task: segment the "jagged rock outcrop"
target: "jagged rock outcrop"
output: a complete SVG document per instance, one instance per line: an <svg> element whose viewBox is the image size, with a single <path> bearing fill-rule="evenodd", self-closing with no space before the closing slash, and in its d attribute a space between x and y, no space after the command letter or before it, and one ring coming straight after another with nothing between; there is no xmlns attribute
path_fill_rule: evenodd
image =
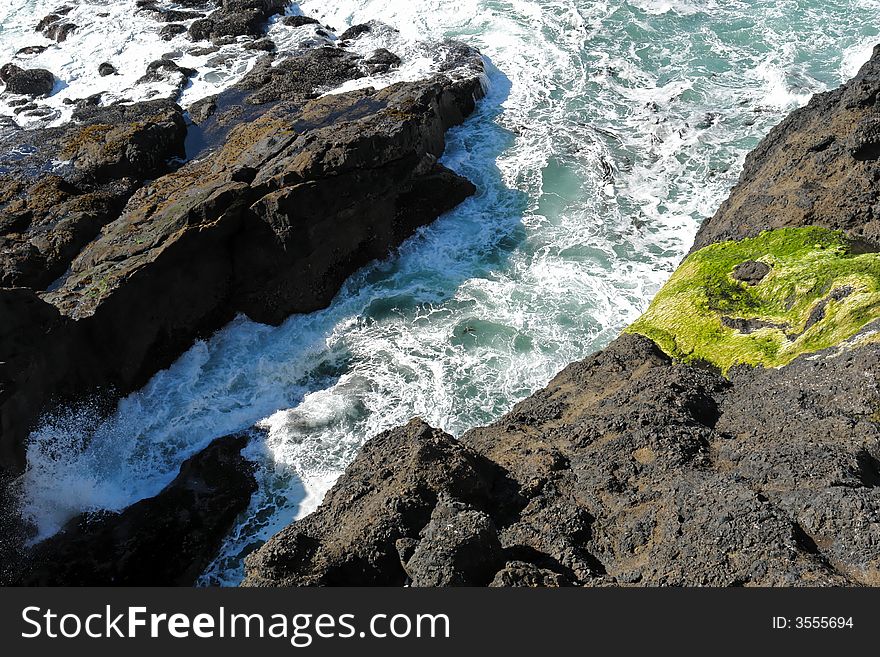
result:
<svg viewBox="0 0 880 657"><path fill-rule="evenodd" d="M186 131L182 108L168 101L150 101L129 106L119 105L106 108L84 105L75 110L73 123L69 127L36 131L18 130L0 139L6 154L0 158L0 197L0 286L44 289L65 272L81 249L96 237L102 227L117 217L130 196L144 179L169 171L168 159L183 156ZM15 152L32 152L29 157L19 158ZM53 161L67 163L64 167L51 167Z"/></svg>
<svg viewBox="0 0 880 657"><path fill-rule="evenodd" d="M675 363L645 337L625 334L601 353L566 368L547 388L521 403L494 425L467 433L459 442L418 422L370 441L315 514L290 526L248 559L247 585L403 584L408 573L414 585L482 584L505 585L843 585L880 583L880 486L880 433L875 416L880 397L878 382L880 346L798 360L781 370L743 369L728 379L708 370ZM472 469L446 467L450 456L425 464L408 457L414 430L443 442L446 451L468 456ZM455 504L473 506L475 519L460 523L426 481L439 481ZM348 571L346 561L365 550L384 555L381 569ZM391 509L407 508L412 492L425 490L418 512L407 516ZM457 494L456 486L475 479L479 472L479 493ZM456 558L456 548L483 559L478 577L468 559Z"/></svg>
<svg viewBox="0 0 880 657"><path fill-rule="evenodd" d="M476 51L463 46L428 79L334 95L319 95L347 80L367 75L373 66L357 55L336 48L299 52L270 67L270 54L235 87L190 109L198 124L186 124L184 110L168 99L100 107L96 98L78 104L70 125L33 131L0 124L0 373L0 468L3 479L13 477L24 467L24 440L42 413L55 404L92 397L111 400L142 386L156 371L167 366L192 344L243 312L258 321L278 324L293 312L310 312L327 305L348 275L375 258L384 257L412 233L475 192L473 185L437 162L445 147L445 131L468 117L482 93L482 58ZM189 74L166 58L152 63L146 75ZM248 3L224 3L252 13Z"/></svg>
<svg viewBox="0 0 880 657"><path fill-rule="evenodd" d="M260 34L269 18L284 11L285 7L289 4L289 0L222 0L219 7L205 18L194 21L189 28L190 37L194 40L216 39L224 37L234 37L247 35L256 36Z"/></svg>
<svg viewBox="0 0 880 657"><path fill-rule="evenodd" d="M0 80L5 86L4 91L9 93L25 95L34 97L50 95L55 85L55 77L51 72L45 69L23 69L9 62L0 69Z"/></svg>
<svg viewBox="0 0 880 657"><path fill-rule="evenodd" d="M680 268L655 313L600 352L566 368L551 382L491 426L470 430L458 441L417 421L370 440L315 513L285 529L248 558L245 585L383 584L446 585L457 583L509 586L618 585L799 586L880 585L880 303L877 299L877 199L880 194L875 127L880 111L880 48L856 78L834 92L820 95L777 127L749 157L740 183L716 215L702 226L693 255ZM822 334L799 346L780 368L741 365L735 350L721 363L711 349L722 328L767 341L780 330L784 346L820 326ZM691 299L701 312L744 308L756 317L708 317L720 331L697 331L705 355L688 362L690 342L673 358L642 333L660 326L676 341L681 299ZM798 327L780 327L759 316L776 303L766 286L781 290L780 270L796 278L798 294L782 300L782 313L807 303ZM469 470L409 459L414 431L444 445L445 452L468 456ZM367 549L386 558L353 576L343 566L347 556ZM424 491L418 514L401 515L411 491ZM458 495L455 484L474 480L479 473L478 494ZM427 482L443 481L443 490L437 493Z"/></svg>
<svg viewBox="0 0 880 657"><path fill-rule="evenodd" d="M176 478L156 496L136 503L119 513L85 514L72 520L56 535L38 544L28 552L17 583L25 585L64 586L192 586L216 553L239 513L244 511L257 487L252 465L239 453L247 442L247 436L234 436L216 440L207 448L183 463Z"/></svg>
<svg viewBox="0 0 880 657"><path fill-rule="evenodd" d="M719 241L755 236L763 230L794 226L814 225L843 231L850 236L880 246L880 186L876 183L880 172L880 152L877 127L880 116L880 51L875 49L874 55L852 80L835 90L815 95L806 106L791 113L748 155L739 182L714 216L703 224L696 237L693 251Z"/></svg>
<svg viewBox="0 0 880 657"><path fill-rule="evenodd" d="M379 435L368 443L327 497L325 504L314 514L284 530L249 559L249 585L402 585L407 579L402 558L416 566L414 551L406 552L406 542L418 545L420 533L430 522L440 499L451 505L459 503L485 509L490 502L493 483L498 476L494 466L446 434L415 419L404 427ZM493 573L489 573L483 583L488 583Z"/></svg>
<svg viewBox="0 0 880 657"><path fill-rule="evenodd" d="M57 9L40 20L35 27L35 31L42 33L46 38L61 42L65 41L71 32L73 32L77 29L77 25L67 20L66 17L74 8L69 5L65 5Z"/></svg>

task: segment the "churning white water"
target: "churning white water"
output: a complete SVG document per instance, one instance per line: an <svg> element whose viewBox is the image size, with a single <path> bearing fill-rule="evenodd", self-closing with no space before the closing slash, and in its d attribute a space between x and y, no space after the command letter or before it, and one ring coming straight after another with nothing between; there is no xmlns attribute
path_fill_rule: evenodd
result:
<svg viewBox="0 0 880 657"><path fill-rule="evenodd" d="M206 342L200 342L142 390L121 401L111 418L96 418L88 408L60 410L32 435L23 485L23 508L46 536L75 514L88 509L119 509L157 492L173 478L181 462L217 437L258 425L246 454L259 464L260 490L203 579L206 584L238 582L242 556L294 518L311 511L368 437L418 416L454 434L495 419L546 382L565 365L604 346L642 311L689 247L700 221L713 212L737 178L745 152L790 110L854 74L879 39L880 2L799 0L695 2L682 0L308 0L291 9L315 16L339 31L352 24L378 19L400 30L389 49L408 51L406 76L429 69L431 50L415 43L453 37L480 48L488 60L489 95L469 122L451 132L444 163L477 183L479 193L405 243L398 253L353 275L327 310L293 317L276 329L240 318ZM116 48L154 48L141 67L163 51L143 31L156 26L120 25ZM222 81L203 71L189 92L194 99L204 83L226 84L250 64L244 55ZM22 44L20 32L0 31L0 53ZM99 62L80 55L70 70L96 67Z"/></svg>

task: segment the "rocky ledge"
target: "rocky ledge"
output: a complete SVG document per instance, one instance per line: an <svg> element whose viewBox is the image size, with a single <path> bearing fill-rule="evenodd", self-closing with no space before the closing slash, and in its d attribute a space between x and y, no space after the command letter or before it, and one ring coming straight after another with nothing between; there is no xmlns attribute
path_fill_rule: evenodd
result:
<svg viewBox="0 0 880 657"><path fill-rule="evenodd" d="M880 47L858 76L836 91L820 94L777 127L748 158L741 180L716 215L704 223L693 250L643 317L606 349L566 368L548 385L491 426L472 430L458 440L417 420L370 440L315 513L289 526L247 559L246 585L583 586L633 585L786 586L880 585L880 214Z"/></svg>
<svg viewBox="0 0 880 657"><path fill-rule="evenodd" d="M0 477L4 523L9 523L14 505L6 485L26 467L26 438L41 416L56 404L93 399L106 403L140 387L193 344L243 312L255 321L278 324L291 314L325 308L348 276L373 259L384 257L410 235L476 192L473 184L440 164L447 130L465 120L483 94L483 62L479 52L455 41L435 45L445 56L426 79L328 95L342 83L393 70L402 61L385 49L364 57L327 38L289 53L268 54L234 87L185 109L170 99L102 106L99 96L79 101L69 125L24 131L9 120L0 121ZM214 12L194 23L215 36L252 34L288 3L224 0ZM101 524L76 531L72 542L82 544L94 537L103 546L116 532ZM151 63L147 75L190 75L168 58ZM22 528L4 528L4 553L17 548ZM102 581L134 581L138 578L113 571L101 576ZM116 520L125 524L144 521L140 515ZM142 3L143 10L163 11L157 3ZM64 581L74 581L80 570L64 575Z"/></svg>
<svg viewBox="0 0 880 657"><path fill-rule="evenodd" d="M206 568L240 513L244 512L257 485L252 466L240 453L249 438L243 435L219 439L197 455L184 462L177 477L155 497L138 502L119 513L84 514L71 520L59 533L23 553L12 580L22 585L79 586L123 586L192 585Z"/></svg>

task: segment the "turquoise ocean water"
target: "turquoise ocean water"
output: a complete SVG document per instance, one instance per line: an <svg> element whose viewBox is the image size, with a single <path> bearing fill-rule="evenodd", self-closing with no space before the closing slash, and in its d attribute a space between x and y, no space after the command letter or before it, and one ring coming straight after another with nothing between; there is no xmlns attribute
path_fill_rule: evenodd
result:
<svg viewBox="0 0 880 657"><path fill-rule="evenodd" d="M181 462L218 436L258 425L262 429L246 452L259 463L260 491L203 581L232 584L240 578L240 557L295 517L310 511L368 437L417 415L454 434L491 421L544 384L562 367L603 347L644 308L687 251L701 220L712 213L735 182L746 152L789 111L853 75L879 40L880 0L825 1L545 0L320 0L302 2L289 10L316 16L338 30L374 18L401 30L395 46L406 51L417 40L461 39L481 49L487 59L488 96L474 117L451 132L444 163L477 183L479 193L407 242L394 257L367 267L349 280L330 308L268 328L241 318L209 340L198 344L105 419L95 418L88 408L59 410L31 437L29 470L23 480L23 506L45 536L81 510L122 507L159 491L175 474ZM31 23L49 3L13 2L0 7L0 55L8 57L30 37ZM42 64L70 73L71 86L98 84L76 74L98 64L74 47L44 54ZM151 43L138 22L119 26L113 48L135 59ZM429 59L431 48L411 51ZM222 87L223 76L207 77Z"/></svg>

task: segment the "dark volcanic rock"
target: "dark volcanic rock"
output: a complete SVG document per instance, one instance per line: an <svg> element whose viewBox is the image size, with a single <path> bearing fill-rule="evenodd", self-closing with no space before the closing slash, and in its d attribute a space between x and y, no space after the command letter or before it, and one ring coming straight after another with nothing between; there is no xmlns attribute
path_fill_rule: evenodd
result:
<svg viewBox="0 0 880 657"><path fill-rule="evenodd" d="M380 435L365 445L360 455L328 494L320 510L283 531L247 559L249 575L244 585L402 585L408 577L401 563L398 543L409 539L418 546L421 531L430 523L441 496L446 506L459 502L479 506L488 501L495 475L494 469L478 456L442 432L414 420L404 427ZM485 558L473 551L478 537L492 538L494 531L488 519L473 510L458 523L467 528L468 534L457 546L454 535L445 544L449 551L439 559L454 560L458 552L463 562L479 575L484 575L486 559L492 563L494 555L488 551ZM435 572L429 555L408 554L414 569L429 576L456 576L453 572L445 575ZM421 541L443 540L441 527L436 525ZM436 521L441 524L443 512L437 511Z"/></svg>
<svg viewBox="0 0 880 657"><path fill-rule="evenodd" d="M192 586L216 553L239 513L244 511L257 487L251 465L239 453L248 441L244 435L217 440L202 452L184 462L177 477L157 496L139 502L118 513L88 514L72 520L59 534L35 546L28 555L19 584L65 586L101 585L126 586Z"/></svg>
<svg viewBox="0 0 880 657"><path fill-rule="evenodd" d="M281 20L284 25L292 27L300 27L306 25L316 24L320 25L319 21L313 18L306 16L300 16L284 16Z"/></svg>
<svg viewBox="0 0 880 657"><path fill-rule="evenodd" d="M8 83L9 79L15 75L22 73L23 69L11 63L8 63L0 67L0 82L3 82L4 84Z"/></svg>
<svg viewBox="0 0 880 657"><path fill-rule="evenodd" d="M465 503L443 497L437 504L426 527L422 530L411 555L401 560L412 586L421 587L486 585L504 562L501 546L494 523L488 514L470 507Z"/></svg>
<svg viewBox="0 0 880 657"><path fill-rule="evenodd" d="M541 568L529 562L509 561L504 568L498 571L489 586L494 587L522 587L537 588L571 586L570 582L563 576L549 569Z"/></svg>
<svg viewBox="0 0 880 657"><path fill-rule="evenodd" d="M880 187L875 183L880 175L878 117L880 113L880 45L869 62L865 64L857 76L836 90L815 95L806 107L796 110L777 126L748 156L739 182L714 216L703 224L696 238L694 251L713 242L756 235L763 230L788 226L817 225L844 231L850 235L880 246Z"/></svg>
<svg viewBox="0 0 880 657"><path fill-rule="evenodd" d="M196 124L201 124L209 118L216 112L218 107L217 102L217 96L210 96L197 101L186 108L191 120Z"/></svg>
<svg viewBox="0 0 880 657"><path fill-rule="evenodd" d="M880 430L872 418L879 398L880 345L800 360L781 370L740 370L729 380L696 367L675 364L646 338L626 334L601 353L568 367L544 390L521 403L494 425L467 433L459 444L450 437L442 438L447 450L459 450L478 464L490 496L467 501L480 511L442 502L387 539L408 538L397 547L415 584L565 585L843 585L880 583L880 529L878 525ZM422 477L442 480L448 489L460 479L453 471L393 457L410 449L407 434L398 429L369 442L317 513L285 530L248 559L248 584L400 583L399 564L390 560L367 580L345 576L343 554L377 545L374 533L346 534L349 527L386 527L405 497L386 481L407 480L406 490L423 488ZM354 504L354 483L384 500L383 506ZM316 577L315 564L337 573L335 579ZM337 542L340 535L350 536L344 547ZM294 546L308 546L294 555Z"/></svg>
<svg viewBox="0 0 880 657"><path fill-rule="evenodd" d="M77 29L77 25L69 22L57 22L47 27L42 31L45 36L60 43L66 40L70 33Z"/></svg>
<svg viewBox="0 0 880 657"><path fill-rule="evenodd" d="M40 54L48 48L45 46L28 46L18 50L15 54L16 57L25 56L35 55Z"/></svg>
<svg viewBox="0 0 880 657"><path fill-rule="evenodd" d="M752 285L756 285L762 281L772 269L766 264L761 262L751 261L747 261L736 266L732 275L734 279Z"/></svg>
<svg viewBox="0 0 880 657"><path fill-rule="evenodd" d="M51 94L55 83L55 77L50 71L43 69L22 69L12 64L6 64L0 70L0 81L5 82L5 92L34 96L47 96Z"/></svg>
<svg viewBox="0 0 880 657"><path fill-rule="evenodd" d="M4 286L25 285L42 289L62 274L82 248L96 236L102 226L118 214L128 196L133 190L130 183L124 182L112 189L87 191L66 181L60 176L48 175L27 187L10 202L0 209L0 282Z"/></svg>
<svg viewBox="0 0 880 657"><path fill-rule="evenodd" d="M359 24L351 27L344 31L340 36L340 40L345 40L356 39L361 36L372 31L372 26L369 24Z"/></svg>
<svg viewBox="0 0 880 657"><path fill-rule="evenodd" d="M181 155L186 132L181 108L174 103L158 100L129 105L116 105L108 107L80 106L73 115L82 122L81 126L72 125L63 138L59 158L70 161L74 169L94 180L103 181L128 177L142 179L164 172L170 157Z"/></svg>
<svg viewBox="0 0 880 657"><path fill-rule="evenodd" d="M173 39L174 37L187 31L186 26L179 24L172 24L174 23L163 26L158 33L160 38L167 41Z"/></svg>
<svg viewBox="0 0 880 657"><path fill-rule="evenodd" d="M206 15L200 12L163 9L153 6L145 6L144 10L152 13L155 19L160 22L169 23L174 23L202 18ZM186 29L184 26L183 33Z"/></svg>
<svg viewBox="0 0 880 657"><path fill-rule="evenodd" d="M98 69L99 75L104 76L112 75L117 73L116 67L109 63L105 62L100 64Z"/></svg>
<svg viewBox="0 0 880 657"><path fill-rule="evenodd" d="M52 289L12 301L3 311L16 315L10 323L29 340L0 340L2 434L0 464L10 474L23 468L25 437L47 405L109 391L122 395L139 387L193 344L242 312L262 322L278 323L294 312L309 312L327 305L350 274L373 259L385 256L415 231L475 192L473 185L436 162L445 148L445 131L471 114L482 91L479 79L482 62L476 51L464 51L457 77L448 76L308 100L315 90L340 78L340 70L362 75L357 59L304 55L306 63L281 63L278 68L301 76L290 83L259 69L240 86L202 104L189 134L200 147L197 159L171 165L169 159L182 156L187 129L181 108L167 100L105 107L78 105L71 125L39 131L4 130L0 160L0 214L3 284ZM150 74L179 70L171 60L156 60ZM45 174L53 161L65 161L54 177Z"/></svg>
<svg viewBox="0 0 880 657"><path fill-rule="evenodd" d="M300 98L305 99L313 96L320 90L336 87L347 81L365 76L367 72L361 67L362 59L355 54L333 47L313 48L302 56L287 59L273 66L272 56L263 57L255 66L236 86L240 90L252 91L245 101L250 104L263 104L277 101L283 98Z"/></svg>
<svg viewBox="0 0 880 657"><path fill-rule="evenodd" d="M206 18L198 20L192 23L189 29L190 36L195 40L216 39L224 37L234 37L247 35L256 36L261 35L268 19L277 14L283 12L289 0L223 0L221 7L212 13Z"/></svg>
<svg viewBox="0 0 880 657"><path fill-rule="evenodd" d="M69 34L78 28L76 25L63 19L73 8L71 7L64 7L42 18L35 27L35 31L41 32L45 37L60 42L65 41Z"/></svg>
<svg viewBox="0 0 880 657"><path fill-rule="evenodd" d="M379 74L386 73L392 69L398 67L401 63L401 59L393 53L384 48L382 49L377 49L364 63L369 69L370 74L374 75Z"/></svg>
<svg viewBox="0 0 880 657"><path fill-rule="evenodd" d="M196 70L189 68L180 66L172 60L163 57L150 63L145 73L138 81L140 84L160 81L173 82L175 89L171 96L170 101L176 99L187 84L189 79L197 74Z"/></svg>
<svg viewBox="0 0 880 657"><path fill-rule="evenodd" d="M270 39L266 38L250 42L244 45L244 48L248 50L258 50L266 52L272 52L276 50L276 44Z"/></svg>
<svg viewBox="0 0 880 657"><path fill-rule="evenodd" d="M864 161L880 160L880 116L869 116L861 120L851 135L848 140L848 148L850 155L857 160Z"/></svg>

